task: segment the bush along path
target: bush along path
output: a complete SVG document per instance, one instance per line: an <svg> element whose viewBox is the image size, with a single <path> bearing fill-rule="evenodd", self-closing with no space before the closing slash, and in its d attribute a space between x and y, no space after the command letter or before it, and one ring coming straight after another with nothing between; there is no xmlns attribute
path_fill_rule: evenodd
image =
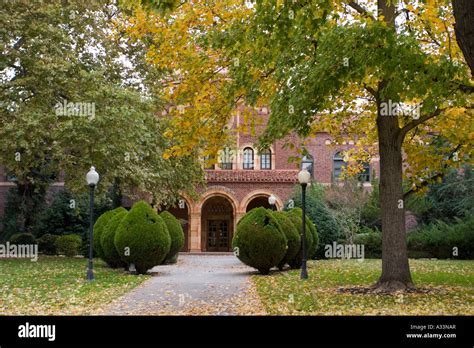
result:
<svg viewBox="0 0 474 348"><path fill-rule="evenodd" d="M233 255L198 255L180 254L177 264L154 267L151 271L153 276L140 286L110 304L103 314L120 315L264 315L265 313L250 277L256 271L244 265Z"/></svg>

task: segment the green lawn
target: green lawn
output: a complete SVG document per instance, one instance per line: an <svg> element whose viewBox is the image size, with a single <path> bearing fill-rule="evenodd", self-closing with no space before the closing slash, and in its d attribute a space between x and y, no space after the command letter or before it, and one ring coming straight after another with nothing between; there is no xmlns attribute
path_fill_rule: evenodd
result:
<svg viewBox="0 0 474 348"><path fill-rule="evenodd" d="M149 276L137 276L125 274L122 270L114 270L109 268L99 259L94 260L94 268L95 280L90 283L86 281L87 259L77 258L51 257L40 257L36 263L25 259L0 259L0 315L76 315L101 314L101 309L110 302L143 282Z"/></svg>
<svg viewBox="0 0 474 348"><path fill-rule="evenodd" d="M474 261L422 260L410 260L410 266L415 284L420 288L431 288L434 292L427 294L419 293L384 295L374 294L361 294L339 293L338 288L362 287L374 284L380 275L381 269L381 260L365 260L361 262L356 260L320 260L309 262L309 278L306 282L299 279L299 270L294 270L287 272L276 272L268 276L253 276L259 295L268 314L275 315L474 315Z"/></svg>

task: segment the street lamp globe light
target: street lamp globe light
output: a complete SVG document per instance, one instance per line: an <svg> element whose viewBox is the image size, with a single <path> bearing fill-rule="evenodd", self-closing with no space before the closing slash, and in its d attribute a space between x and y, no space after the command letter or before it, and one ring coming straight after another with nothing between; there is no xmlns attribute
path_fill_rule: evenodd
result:
<svg viewBox="0 0 474 348"><path fill-rule="evenodd" d="M302 169L298 174L298 180L301 185L306 184L306 185L310 182L311 178L311 175L309 171L305 169Z"/></svg>
<svg viewBox="0 0 474 348"><path fill-rule="evenodd" d="M276 202L276 198L273 194L268 197L268 201L272 210L274 210L274 209Z"/></svg>
<svg viewBox="0 0 474 348"><path fill-rule="evenodd" d="M90 213L89 236L89 254L87 276L87 280L91 282L94 278L93 271L93 235L94 213L93 209L94 205L94 191L97 184L99 180L99 174L96 172L95 167L91 166L90 171L86 175L86 181L89 186L90 190Z"/></svg>
<svg viewBox="0 0 474 348"><path fill-rule="evenodd" d="M301 237L302 257L301 272L300 279L308 279L307 267L306 232L306 187L310 182L311 178L311 174L305 168L298 173L298 180L302 188L302 239Z"/></svg>
<svg viewBox="0 0 474 348"><path fill-rule="evenodd" d="M96 186L99 180L99 175L96 171L94 166L93 165L90 169L90 170L86 175L86 180L89 186Z"/></svg>

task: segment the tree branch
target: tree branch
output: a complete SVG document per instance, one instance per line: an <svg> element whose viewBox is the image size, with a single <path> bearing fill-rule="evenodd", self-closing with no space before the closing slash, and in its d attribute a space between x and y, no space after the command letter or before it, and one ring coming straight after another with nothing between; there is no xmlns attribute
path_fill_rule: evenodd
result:
<svg viewBox="0 0 474 348"><path fill-rule="evenodd" d="M437 116L442 113L445 109L436 109L435 113L425 115L421 117L410 122L400 129L398 136L398 142L401 146L405 137L408 132L419 125Z"/></svg>
<svg viewBox="0 0 474 348"><path fill-rule="evenodd" d="M348 5L360 14L364 16L373 20L375 20L375 18L370 13L367 9L360 5L355 1L350 1L348 4Z"/></svg>
<svg viewBox="0 0 474 348"><path fill-rule="evenodd" d="M412 188L408 191L403 194L403 199L405 200L414 193L421 188L425 187L435 180L439 178L443 178L446 174L445 171L443 171L438 173L423 181L419 184ZM452 158L462 145L463 144L458 144L454 149L449 155L447 159L448 160ZM443 170L447 169L448 166L446 162L442 167Z"/></svg>

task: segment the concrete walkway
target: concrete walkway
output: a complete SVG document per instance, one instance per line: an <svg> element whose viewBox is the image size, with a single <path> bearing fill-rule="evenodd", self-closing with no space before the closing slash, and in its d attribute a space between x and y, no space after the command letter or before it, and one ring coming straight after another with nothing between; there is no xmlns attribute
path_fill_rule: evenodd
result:
<svg viewBox="0 0 474 348"><path fill-rule="evenodd" d="M111 303L106 309L104 314L119 315L260 315L265 314L253 285L250 280L250 276L256 271L244 265L232 254L222 254L216 255L208 254L200 255L180 254L177 264L153 267L152 272L153 277L124 296Z"/></svg>

